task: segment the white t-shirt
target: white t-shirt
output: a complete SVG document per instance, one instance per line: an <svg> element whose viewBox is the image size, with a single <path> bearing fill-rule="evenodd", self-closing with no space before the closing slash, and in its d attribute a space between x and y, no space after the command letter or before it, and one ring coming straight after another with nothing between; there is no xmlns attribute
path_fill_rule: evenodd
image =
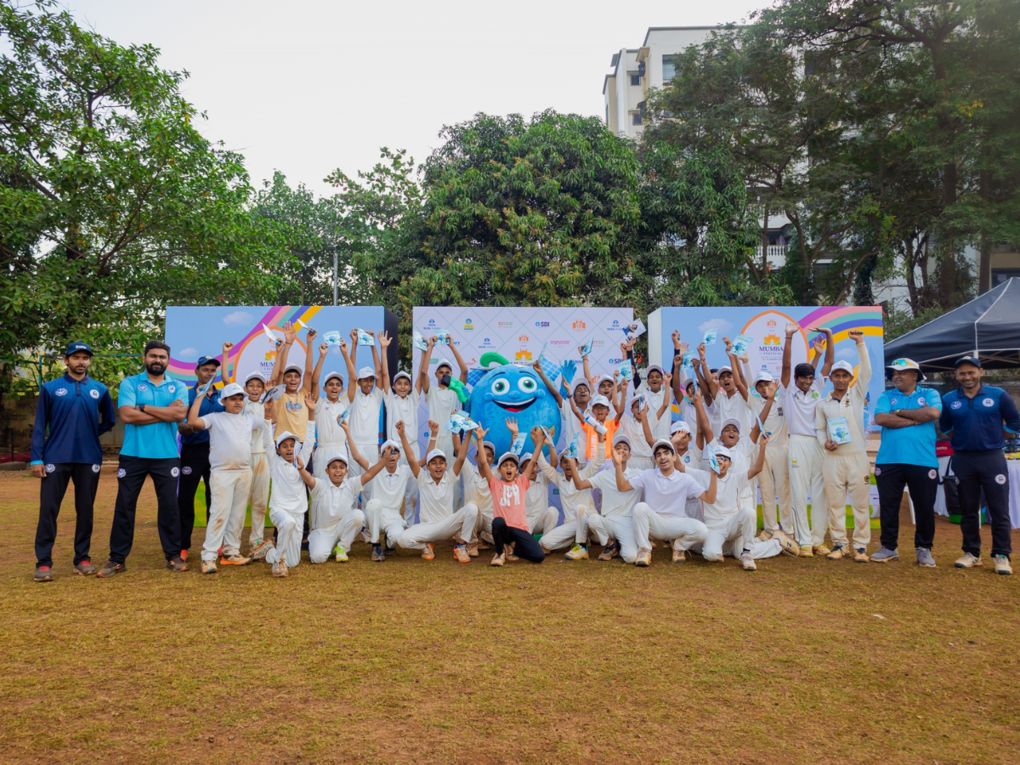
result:
<svg viewBox="0 0 1020 765"><path fill-rule="evenodd" d="M326 398L320 398L316 401L314 413L316 428L316 435L319 447L325 444L335 445L346 444L347 439L344 431L337 423L337 418L349 407L350 403L346 395L342 394L337 402L331 402Z"/></svg>
<svg viewBox="0 0 1020 765"><path fill-rule="evenodd" d="M405 464L399 464L393 473L389 472L388 468L384 468L365 486L369 499L378 499L385 509L398 510L402 504L406 485L412 474L409 466Z"/></svg>
<svg viewBox="0 0 1020 765"><path fill-rule="evenodd" d="M479 509L480 514L488 518L492 518L494 514L492 496L488 482L480 473L476 465L465 461L461 469L461 476L464 480L464 494L465 502L475 503Z"/></svg>
<svg viewBox="0 0 1020 765"><path fill-rule="evenodd" d="M777 392L776 398L773 402L768 415L761 430L771 433L769 444L784 444L788 442L787 424L783 409L782 398ZM752 429L755 421L759 418L766 402L755 392L749 391L746 406L753 416L751 423Z"/></svg>
<svg viewBox="0 0 1020 765"><path fill-rule="evenodd" d="M396 423L402 420L405 424L405 432L412 447L417 443L418 421L418 412L420 404L420 398L418 392L412 388L409 394L405 397L400 397L392 389L384 397L387 415L387 438L397 443L401 442L400 436L396 428Z"/></svg>
<svg viewBox="0 0 1020 765"><path fill-rule="evenodd" d="M617 488L615 465L610 469L605 469L597 473L589 479L593 487L602 491L602 506L601 515L605 517L632 517L634 507L641 499L641 493L638 489L622 492ZM628 466L624 471L624 475L629 482L641 472Z"/></svg>
<svg viewBox="0 0 1020 765"><path fill-rule="evenodd" d="M580 424L571 407L569 398L564 398L560 407L561 423L562 433L564 437L564 449L568 446L574 437L580 430Z"/></svg>
<svg viewBox="0 0 1020 765"><path fill-rule="evenodd" d="M627 435L631 442L631 453L633 457L644 458L652 458L652 453L651 449L646 440L643 425L633 417L628 409L621 418L620 425L624 434ZM652 418L652 413L649 409L645 416ZM649 425L651 426L653 420L649 419Z"/></svg>
<svg viewBox="0 0 1020 765"><path fill-rule="evenodd" d="M454 490L457 479L450 468L445 471L438 485L427 469L423 467L419 472L417 479L417 484L419 488L419 517L421 523L439 523L453 514Z"/></svg>
<svg viewBox="0 0 1020 765"><path fill-rule="evenodd" d="M251 457L251 441L253 437L253 431L262 429L265 421L256 419L252 412L243 411L237 415L224 412L211 413L201 417L209 433L210 439L209 461L211 469L217 471L242 471L250 469Z"/></svg>
<svg viewBox="0 0 1020 765"><path fill-rule="evenodd" d="M716 501L711 504L702 501L704 512L704 522L710 529L725 527L729 521L740 509L739 497L742 490L750 486L746 471L735 471L732 465L727 472L726 477L717 477L717 486ZM709 488L711 475L708 471L693 469L689 469L687 474L706 490Z"/></svg>
<svg viewBox="0 0 1020 765"><path fill-rule="evenodd" d="M782 404L787 423L789 435L798 435L816 437L815 426L815 411L821 400L821 384L816 376L809 390L805 393L796 386L795 380L791 380L790 384L782 389Z"/></svg>
<svg viewBox="0 0 1020 765"><path fill-rule="evenodd" d="M549 480L539 469L526 492L526 506L528 514L533 516L537 514L541 514L546 512L549 506L548 501L548 494Z"/></svg>
<svg viewBox="0 0 1020 765"><path fill-rule="evenodd" d="M272 485L269 501L270 510L286 511L296 516L305 513L308 508L308 501L305 492L305 485L295 465L282 459L276 452L271 429L267 424L262 430L267 462L270 469ZM314 423L309 422L306 427L305 439L302 443L299 455L304 465L308 465L314 442Z"/></svg>
<svg viewBox="0 0 1020 765"><path fill-rule="evenodd" d="M686 517L686 504L688 499L700 497L704 491L703 487L690 476L675 469L669 476L663 475L660 469L656 468L644 470L632 478L628 479L634 488L643 491L644 501L658 514L667 516Z"/></svg>
<svg viewBox="0 0 1020 765"><path fill-rule="evenodd" d="M244 413L251 413L255 418L257 422L264 422L264 404L258 402L254 402L249 399L245 403ZM252 431L250 446L252 454L266 453L262 434L258 428Z"/></svg>
<svg viewBox="0 0 1020 765"><path fill-rule="evenodd" d="M374 444L374 452L378 452L380 425L380 416L383 399L383 393L377 385L368 395L364 394L359 387L356 392L354 400L351 404L352 411L349 417L349 426L352 438L355 443L361 445Z"/></svg>
<svg viewBox="0 0 1020 765"><path fill-rule="evenodd" d="M755 451L757 445L746 436L742 436L734 446L728 448L732 455L730 472L737 470L748 471L751 465L751 457ZM717 437L707 445L702 458L702 469L710 471L709 450L714 451L724 446Z"/></svg>
<svg viewBox="0 0 1020 765"><path fill-rule="evenodd" d="M713 429L717 436L721 430L722 423L729 419L735 419L740 423L742 435L748 433L751 427L751 416L746 403L739 392L735 392L733 396L728 396L721 387L716 395L713 410Z"/></svg>
<svg viewBox="0 0 1020 765"><path fill-rule="evenodd" d="M315 485L311 491L311 499L315 510L316 520L320 526L330 525L340 520L353 510L356 500L356 493L352 488L352 480L359 485L361 479L351 479L348 475L339 486L335 486L330 480L320 478L316 479ZM360 484L356 489L360 494Z"/></svg>
<svg viewBox="0 0 1020 765"><path fill-rule="evenodd" d="M460 401L455 391L449 388L441 388L437 382L432 380L425 395L425 401L428 406L429 418L437 423L440 427L438 442L447 443L452 442L452 433L445 428L452 414L460 408ZM452 456L447 454L448 460ZM447 446L444 451L451 447Z"/></svg>
<svg viewBox="0 0 1020 765"><path fill-rule="evenodd" d="M653 392L644 383L639 391L647 400L649 408L648 414L650 427L654 439L669 438L672 420L670 408L666 409L661 418L656 417L667 395L672 403L672 394L670 390L663 386L658 393Z"/></svg>
<svg viewBox="0 0 1020 765"><path fill-rule="evenodd" d="M565 511L572 510L581 504L588 507L590 511L596 510L591 488L578 490L575 485L573 479L568 480L563 473L553 468L544 456L540 456L538 464L542 475L557 486L560 494L561 504ZM598 472L605 462L605 454L600 454L578 471L579 478L583 481L588 480Z"/></svg>

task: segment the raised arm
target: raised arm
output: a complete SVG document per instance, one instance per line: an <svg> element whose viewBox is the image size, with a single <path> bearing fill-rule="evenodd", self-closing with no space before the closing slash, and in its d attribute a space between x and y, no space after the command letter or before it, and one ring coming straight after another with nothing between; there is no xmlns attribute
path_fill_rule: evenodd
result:
<svg viewBox="0 0 1020 765"><path fill-rule="evenodd" d="M489 466L483 457L477 460L477 469L479 473L487 482L492 480L493 475ZM488 431L480 426L474 430L477 448L479 454L484 454L484 437Z"/></svg>
<svg viewBox="0 0 1020 765"><path fill-rule="evenodd" d="M533 457L530 462L527 477L529 481L534 481L538 468L538 463L537 456L541 455L545 439L544 433L540 427L536 426L531 429L530 433L534 446Z"/></svg>
<svg viewBox="0 0 1020 765"><path fill-rule="evenodd" d="M656 440L651 430L648 414L649 410L647 402L643 410L639 411L635 418L642 425L644 437L649 447L653 447Z"/></svg>
<svg viewBox="0 0 1020 765"><path fill-rule="evenodd" d="M584 346L579 346L578 349L582 359L582 366L584 378L587 382L589 386L593 386L593 382L587 354L584 354Z"/></svg>
<svg viewBox="0 0 1020 765"><path fill-rule="evenodd" d="M792 339L799 329L799 326L793 322L789 322L785 328L785 341L783 349L781 379L783 389L788 387L791 381L792 363Z"/></svg>
<svg viewBox="0 0 1020 765"><path fill-rule="evenodd" d="M555 446L554 439L552 438L547 438L544 443L548 447L550 454L550 458L549 463L554 470L558 467L559 459Z"/></svg>
<svg viewBox="0 0 1020 765"><path fill-rule="evenodd" d="M569 401L571 410L580 423L584 423L584 415L578 408L571 393L570 387L568 383L567 388L567 400Z"/></svg>
<svg viewBox="0 0 1020 765"><path fill-rule="evenodd" d="M234 344L231 342L224 342L222 345L222 354L221 377L224 384L234 382L236 378L236 366L232 374L229 370L230 365L229 358L229 354Z"/></svg>
<svg viewBox="0 0 1020 765"><path fill-rule="evenodd" d="M195 398L188 411L186 421L186 426L182 425L178 427L188 427L191 431L206 430L206 423L200 418L199 413L202 401L214 387L210 380L201 390L196 392Z"/></svg>
<svg viewBox="0 0 1020 765"><path fill-rule="evenodd" d="M699 380L699 384L703 389L708 391L709 397L714 400L719 390L717 381L711 371L706 359L706 347L703 341L698 346L697 350L699 355L700 365L695 367L695 371Z"/></svg>
<svg viewBox="0 0 1020 765"><path fill-rule="evenodd" d="M306 487L310 490L314 490L316 484L316 480L305 466L303 461L298 457L298 471L301 478Z"/></svg>
<svg viewBox="0 0 1020 765"><path fill-rule="evenodd" d="M614 419L619 424L625 412L626 402L627 397L626 392L630 381L624 380L620 385L618 372L614 372L614 398L612 402L616 412Z"/></svg>
<svg viewBox="0 0 1020 765"><path fill-rule="evenodd" d="M403 420L398 420L395 426L401 440L401 445L404 454L408 456L407 461L413 475L417 479L422 468L418 460L412 458L412 451L407 438L405 424Z"/></svg>
<svg viewBox="0 0 1020 765"><path fill-rule="evenodd" d="M561 407L564 400L562 396L547 377L540 363L541 359L539 359L534 362L533 367L556 401L557 405Z"/></svg>
<svg viewBox="0 0 1020 765"><path fill-rule="evenodd" d="M346 437L346 443L351 457L363 470L367 470L370 466L369 462L360 452L351 436L348 422L345 420L340 426L344 432Z"/></svg>
<svg viewBox="0 0 1020 765"><path fill-rule="evenodd" d="M615 473L617 488L620 491L629 491L633 490L633 487L625 476L620 455L614 450L612 450L613 459L615 468Z"/></svg>
<svg viewBox="0 0 1020 765"><path fill-rule="evenodd" d="M449 336L449 346L455 358L460 370L459 378L462 383L466 384L468 379L468 368L463 358L457 348L453 340L452 336Z"/></svg>
<svg viewBox="0 0 1020 765"><path fill-rule="evenodd" d="M813 332L820 332L826 335L826 344L824 360L821 372L821 377L828 377L835 360L835 345L832 330L828 328L809 328L808 331Z"/></svg>
<svg viewBox="0 0 1020 765"><path fill-rule="evenodd" d="M302 379L302 389L306 394L310 392L312 388L312 380L314 349L314 339L316 335L316 329L309 327L306 334L306 347L307 351L305 355L305 367Z"/></svg>
<svg viewBox="0 0 1020 765"><path fill-rule="evenodd" d="M290 347L296 339L296 333L291 322L287 322L284 327L284 334L285 338L282 344L278 339L276 346L276 355L270 378L270 387L278 385L282 382L283 371L286 367L287 360L289 353Z"/></svg>
<svg viewBox="0 0 1020 765"><path fill-rule="evenodd" d="M456 459L453 466L453 470L454 476L460 477L459 476L466 460L470 444L470 436L465 433L465 436L461 441L456 453ZM438 425L436 433L438 434Z"/></svg>
<svg viewBox="0 0 1020 765"><path fill-rule="evenodd" d="M381 373L380 382L383 392L389 394L391 382L388 366L388 348L392 341L385 329L378 338L381 349Z"/></svg>
<svg viewBox="0 0 1020 765"><path fill-rule="evenodd" d="M373 368L378 379L382 375L381 362L377 345L374 341L371 347L373 359ZM366 333L373 337L373 340L377 339L374 331L367 330Z"/></svg>
<svg viewBox="0 0 1020 765"><path fill-rule="evenodd" d="M422 357L420 362L418 379L416 382L416 387L419 393L428 393L430 384L429 375L430 362L434 347L435 340L434 336L427 339L428 348L422 353Z"/></svg>
<svg viewBox="0 0 1020 765"><path fill-rule="evenodd" d="M696 412L697 432L697 445L700 450L713 440L714 434L711 427L710 420L704 406L703 396L700 388L695 394L693 404Z"/></svg>
<svg viewBox="0 0 1020 765"><path fill-rule="evenodd" d="M732 350L732 345L728 338L726 338L726 352L730 360L735 385L739 393L746 402L748 396L748 385L744 377L740 359Z"/></svg>
<svg viewBox="0 0 1020 765"><path fill-rule="evenodd" d="M663 397L663 401L655 416L657 423L664 416L669 409L672 402L671 396L673 375L669 373L663 373L663 386L665 393Z"/></svg>
<svg viewBox="0 0 1020 765"><path fill-rule="evenodd" d="M325 342L319 345L319 357L316 363L311 376L310 389L311 394L317 399L319 390L319 382L321 378L321 374L325 358L328 352L329 347Z"/></svg>

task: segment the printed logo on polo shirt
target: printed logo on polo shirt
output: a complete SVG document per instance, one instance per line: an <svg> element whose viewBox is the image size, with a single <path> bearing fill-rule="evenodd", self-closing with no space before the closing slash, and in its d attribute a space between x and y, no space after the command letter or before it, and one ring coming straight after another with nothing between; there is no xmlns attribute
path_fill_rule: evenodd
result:
<svg viewBox="0 0 1020 765"><path fill-rule="evenodd" d="M984 406L988 407L992 407L994 405L994 401L990 398L987 398L983 400L983 402Z"/></svg>
<svg viewBox="0 0 1020 765"><path fill-rule="evenodd" d="M60 388L55 391L55 395L59 397L61 397L67 394L67 389L65 388Z"/></svg>
<svg viewBox="0 0 1020 765"><path fill-rule="evenodd" d="M142 383L144 384L140 384L137 386L138 390L143 391L147 390L148 388L147 384Z"/></svg>
<svg viewBox="0 0 1020 765"><path fill-rule="evenodd" d="M182 470L184 475L190 475L192 472L192 468L189 466L185 466Z"/></svg>
<svg viewBox="0 0 1020 765"><path fill-rule="evenodd" d="M94 399L99 399L100 395L98 390L94 389L93 388L90 392L90 396Z"/></svg>
<svg viewBox="0 0 1020 765"><path fill-rule="evenodd" d="M95 473L99 473L101 469L101 465L99 464L96 464L92 465L92 471Z"/></svg>
<svg viewBox="0 0 1020 765"><path fill-rule="evenodd" d="M959 401L959 400L952 402L951 407L953 409L958 409L962 406L962 402Z"/></svg>
<svg viewBox="0 0 1020 765"><path fill-rule="evenodd" d="M170 393L174 393L176 390L175 386L172 384L168 386L168 390Z"/></svg>
<svg viewBox="0 0 1020 765"><path fill-rule="evenodd" d="M937 477L937 472L935 469L931 469L928 474L928 477L934 481Z"/></svg>
<svg viewBox="0 0 1020 765"><path fill-rule="evenodd" d="M897 400L896 398L892 398L891 401L891 405L895 406L897 404Z"/></svg>
<svg viewBox="0 0 1020 765"><path fill-rule="evenodd" d="M122 478L126 476L126 469L121 468L117 470L117 474L118 478Z"/></svg>
<svg viewBox="0 0 1020 765"><path fill-rule="evenodd" d="M179 468L175 467L171 469L171 476L176 478L179 474Z"/></svg>
<svg viewBox="0 0 1020 765"><path fill-rule="evenodd" d="M55 470L55 464L49 463L51 464L46 464L45 469L47 473L53 473Z"/></svg>
<svg viewBox="0 0 1020 765"><path fill-rule="evenodd" d="M1004 485L1006 482L1006 476L1003 474L999 474L995 476L995 482L1000 485Z"/></svg>
<svg viewBox="0 0 1020 765"><path fill-rule="evenodd" d="M881 469L880 467L876 467L874 471L875 475L877 476L881 475Z"/></svg>
<svg viewBox="0 0 1020 765"><path fill-rule="evenodd" d="M918 405L922 407L926 405L926 400L922 397L921 396L918 400Z"/></svg>

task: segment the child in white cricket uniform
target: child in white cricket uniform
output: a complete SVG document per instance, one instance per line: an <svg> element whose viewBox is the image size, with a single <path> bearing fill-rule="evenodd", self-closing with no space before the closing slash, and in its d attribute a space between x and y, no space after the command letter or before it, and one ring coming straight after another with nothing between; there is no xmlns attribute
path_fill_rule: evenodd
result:
<svg viewBox="0 0 1020 765"><path fill-rule="evenodd" d="M418 441L418 416L421 386L420 379L417 387L412 386L411 376L405 372L399 372L391 379L389 374L387 350L392 341L384 331L380 338L380 344L382 348L382 378L381 382L386 410L387 431L386 438L395 442L400 440L397 423L402 422L409 435L409 451L401 453L401 464L409 465L411 460L419 461L421 457ZM404 497L404 518L407 525L412 525L414 521L418 489L417 480L408 480Z"/></svg>
<svg viewBox="0 0 1020 765"><path fill-rule="evenodd" d="M588 559L586 530L587 526L583 519L586 514L597 514L591 488L577 489L572 478L576 470L581 481L589 481L602 467L605 462L604 450L600 448L596 457L581 469L577 460L567 457L559 457L560 471L541 455L538 458L538 466L544 477L558 487L564 518L563 523L558 525L559 513L555 507L549 507L543 524L544 532L538 543L546 553L567 547L573 540L573 545L564 557L568 560ZM555 459L556 455L554 447L550 444L551 457ZM600 440L605 438L599 433Z"/></svg>
<svg viewBox="0 0 1020 765"><path fill-rule="evenodd" d="M272 481L272 490L270 498L270 518L277 531L277 545L268 552L265 559L272 567L273 576L288 577L289 568L297 566L300 561L304 519L308 506L305 484L300 472L311 455L314 442L314 421L306 425L306 433L300 448L300 454L296 454L298 436L285 430L272 437L268 425L264 430L264 440ZM267 419L271 418L274 405L266 402Z"/></svg>
<svg viewBox="0 0 1020 765"><path fill-rule="evenodd" d="M633 523L633 509L642 497L638 490L618 490L615 472L607 469L596 473L588 479L581 479L579 474L574 473L574 484L577 489L599 489L602 493L602 503L601 514L587 513L583 514L583 528L579 535L586 539L590 532L596 534L604 548L598 560L608 561L619 555L627 563L635 563L637 552ZM627 463L632 453L629 438L623 434L617 434L613 440L612 453L619 458L625 477L630 478L637 475L639 471L629 467ZM610 539L614 540L613 544L609 544ZM604 451L600 444L599 451Z"/></svg>
<svg viewBox="0 0 1020 765"><path fill-rule="evenodd" d="M461 403L455 390L451 387L453 366L447 358L440 358L435 371L435 380L429 380L429 368L433 351L439 341L438 337L433 336L428 339L428 346L421 358L417 388L425 395L425 401L428 406L428 419L443 426L448 422L452 414L461 408ZM436 445L447 456L448 462L456 458L453 442L453 434L443 427ZM451 336L448 346L456 359L460 369L459 382L467 384L467 368Z"/></svg>
<svg viewBox="0 0 1020 765"><path fill-rule="evenodd" d="M350 422L350 435L363 456L373 465L379 453L380 431L380 419L383 403L383 392L376 382L381 370L377 346L371 345L374 367L364 366L358 370L354 382L348 386L348 398L351 403ZM351 367L356 366L358 329L354 329L352 333ZM355 476L360 475L363 469L359 463L349 464L349 472ZM365 331L374 338L374 331Z"/></svg>
<svg viewBox="0 0 1020 765"><path fill-rule="evenodd" d="M251 526L249 538L250 556L257 560L263 559L273 545L272 541L264 538L265 530L265 518L267 513L270 483L270 476L262 430L252 431L250 443L252 479L248 501L251 514ZM260 372L252 372L245 378L245 390L249 398L245 403L245 412L251 414L257 422L263 422L265 418L265 405L260 401L265 391L267 380Z"/></svg>
<svg viewBox="0 0 1020 765"><path fill-rule="evenodd" d="M492 533L492 523L494 516L494 507L488 481L482 476L476 465L466 460L462 467L461 474L464 480L464 495L465 501L476 505L479 509L475 541L467 545L470 557L477 557L480 547L479 540L483 540L489 544L494 544ZM479 445L475 460L485 460L486 465L492 466L495 456L495 445L486 441ZM470 434L464 434L463 439L470 440Z"/></svg>

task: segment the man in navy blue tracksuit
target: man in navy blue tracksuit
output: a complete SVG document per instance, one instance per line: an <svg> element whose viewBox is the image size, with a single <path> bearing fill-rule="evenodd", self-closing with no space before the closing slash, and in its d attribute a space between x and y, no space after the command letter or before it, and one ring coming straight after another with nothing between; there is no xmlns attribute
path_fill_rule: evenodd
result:
<svg viewBox="0 0 1020 765"><path fill-rule="evenodd" d="M979 358L966 356L956 361L956 376L961 388L944 395L939 428L950 437L954 451L953 470L959 481L959 492L962 509L961 529L964 555L955 562L956 567L969 568L982 565L980 554L981 549L979 506L982 489L986 500L992 529L992 556L996 572L1000 574L1011 574L1010 557L1011 552L1008 471L1004 453L1004 431L1014 434L1020 430L1020 413L1009 395L1002 389L981 384L982 369Z"/></svg>
<svg viewBox="0 0 1020 765"><path fill-rule="evenodd" d="M57 530L57 517L70 480L74 482L76 515L74 567L79 574L88 576L97 572L90 559L94 504L101 469L102 453L99 436L115 427L115 413L107 386L89 377L88 372L93 353L89 345L74 341L66 347L64 359L67 369L64 375L43 385L39 396L31 446L31 470L33 476L42 479L40 494L40 511L35 544L37 563L34 580L40 582L52 581L52 552Z"/></svg>

